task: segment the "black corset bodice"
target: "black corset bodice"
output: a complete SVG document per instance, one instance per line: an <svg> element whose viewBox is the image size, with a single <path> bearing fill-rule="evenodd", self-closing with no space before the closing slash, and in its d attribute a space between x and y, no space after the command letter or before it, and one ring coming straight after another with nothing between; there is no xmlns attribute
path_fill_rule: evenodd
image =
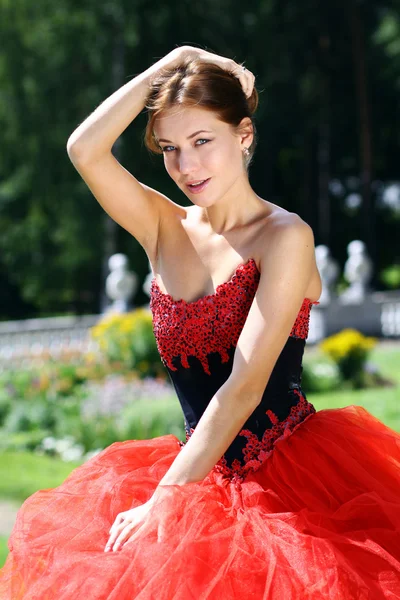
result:
<svg viewBox="0 0 400 600"><path fill-rule="evenodd" d="M166 367L184 413L186 440L190 437L212 397L225 382L231 373L235 348L255 294L260 277L255 261L251 257L247 262L238 266L230 280L218 286L213 294L189 303L183 300L175 300L168 294L161 291L154 277L151 284L150 308L153 316L153 328L161 360ZM278 440L291 434L296 427L315 412L315 408L307 400L301 386L302 359L308 331L311 306L318 303L305 298L288 339L274 367L260 403L214 468L229 478L242 479L251 471L257 470L269 456Z"/></svg>

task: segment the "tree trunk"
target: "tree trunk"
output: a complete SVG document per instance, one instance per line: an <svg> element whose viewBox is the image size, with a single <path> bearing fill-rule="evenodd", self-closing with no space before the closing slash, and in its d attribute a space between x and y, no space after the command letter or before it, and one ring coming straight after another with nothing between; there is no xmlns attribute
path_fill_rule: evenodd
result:
<svg viewBox="0 0 400 600"><path fill-rule="evenodd" d="M114 42L112 72L112 78L113 90L119 89L124 84L125 60L125 43L123 35L123 7L122 3L114 17L114 27L111 28ZM102 314L110 303L105 292L105 283L109 270L108 263L109 259L117 250L117 223L106 214L104 216L104 239L102 269L102 287L100 301L100 311ZM121 135L115 142L113 146L113 153L117 159L121 160L122 146L122 140Z"/></svg>
<svg viewBox="0 0 400 600"><path fill-rule="evenodd" d="M350 17L352 48L356 92L358 108L359 125L360 176L361 184L362 206L361 211L362 229L368 252L372 259L376 264L376 240L373 225L373 198L371 192L372 170L372 149L370 109L369 105L365 53L365 44L362 17L359 0L350 0Z"/></svg>

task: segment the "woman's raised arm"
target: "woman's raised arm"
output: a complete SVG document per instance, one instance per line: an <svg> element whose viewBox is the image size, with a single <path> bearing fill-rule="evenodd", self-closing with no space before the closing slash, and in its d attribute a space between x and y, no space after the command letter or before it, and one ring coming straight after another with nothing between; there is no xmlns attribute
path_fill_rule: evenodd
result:
<svg viewBox="0 0 400 600"><path fill-rule="evenodd" d="M175 66L191 51L190 47L183 46L175 49L145 71L120 88L98 106L94 112L74 130L67 142L67 151L71 161L95 197L107 213L118 223L135 237L144 248L150 258L155 258L156 254L160 223L166 211L176 210L177 205L164 195L139 181L117 161L111 150L116 140L141 111L144 107L152 78L161 68Z"/></svg>

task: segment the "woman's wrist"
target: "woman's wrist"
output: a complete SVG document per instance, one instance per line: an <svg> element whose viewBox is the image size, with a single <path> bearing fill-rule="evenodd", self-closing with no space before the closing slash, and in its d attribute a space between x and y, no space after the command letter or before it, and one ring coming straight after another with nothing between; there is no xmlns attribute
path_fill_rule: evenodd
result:
<svg viewBox="0 0 400 600"><path fill-rule="evenodd" d="M173 491L170 486L166 485L159 484L155 489L149 501L150 504L153 504L170 495L174 492Z"/></svg>
<svg viewBox="0 0 400 600"><path fill-rule="evenodd" d="M187 58L192 56L195 57L196 55L196 48L188 46L181 46L174 49L159 60L151 66L145 71L146 77L150 85L161 71L164 69L174 68L183 62Z"/></svg>

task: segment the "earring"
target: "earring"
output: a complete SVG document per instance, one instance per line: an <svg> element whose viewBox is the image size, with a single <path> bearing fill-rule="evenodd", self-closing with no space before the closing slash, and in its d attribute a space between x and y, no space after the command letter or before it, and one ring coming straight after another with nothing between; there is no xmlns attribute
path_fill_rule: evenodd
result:
<svg viewBox="0 0 400 600"><path fill-rule="evenodd" d="M249 151L247 147L246 146L243 150L244 154L247 156L249 155Z"/></svg>

